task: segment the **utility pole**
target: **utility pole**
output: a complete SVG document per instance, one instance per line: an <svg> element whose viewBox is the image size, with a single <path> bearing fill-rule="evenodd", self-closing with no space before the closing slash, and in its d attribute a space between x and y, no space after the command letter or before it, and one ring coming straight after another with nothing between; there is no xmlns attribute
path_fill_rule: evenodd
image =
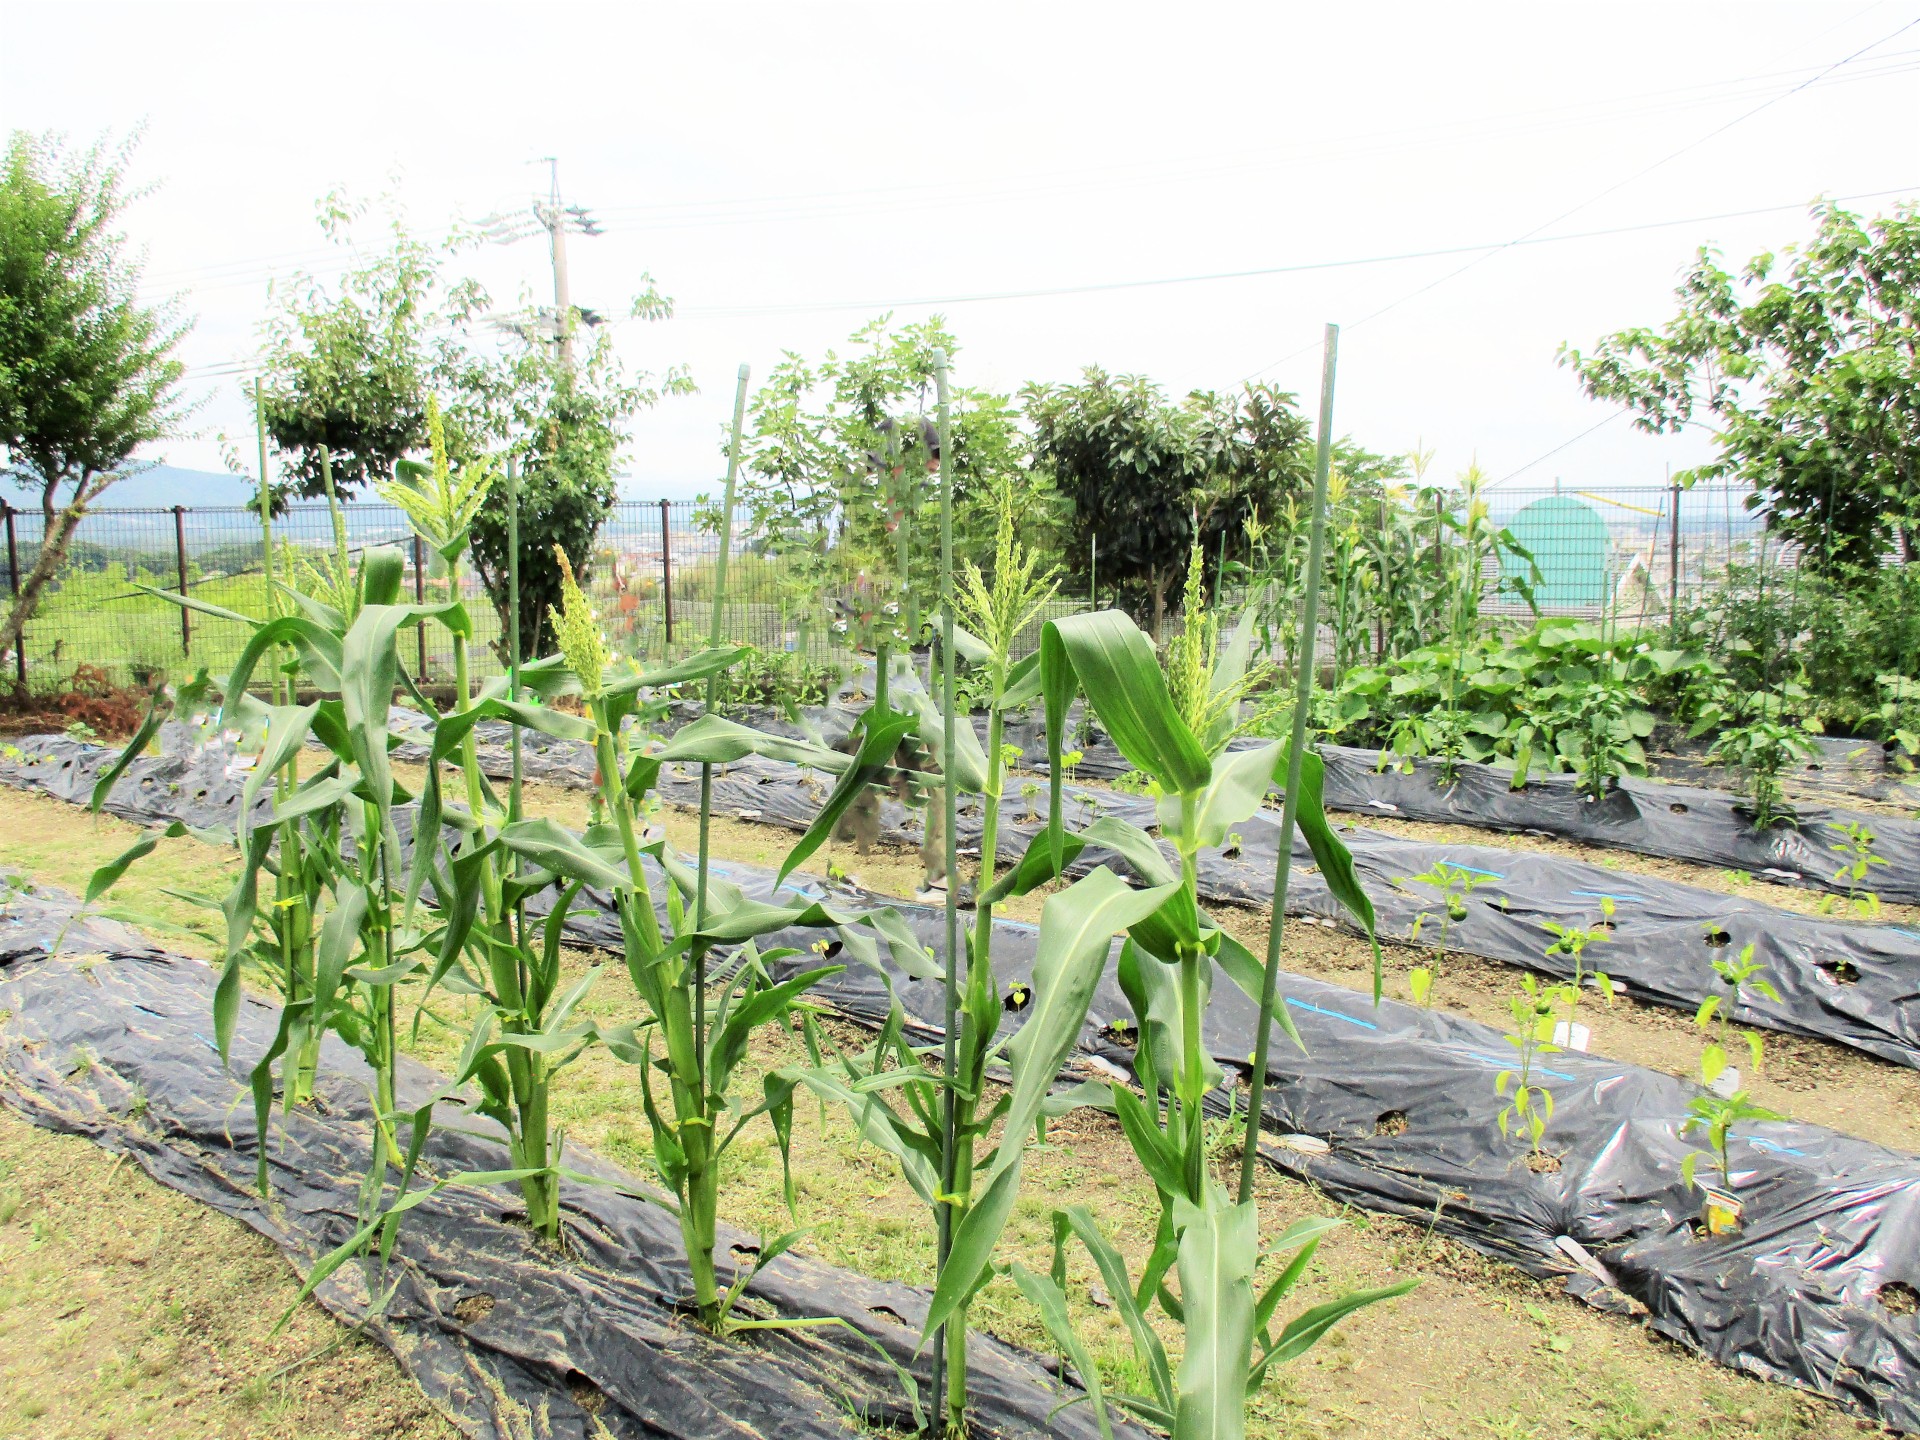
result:
<svg viewBox="0 0 1920 1440"><path fill-rule="evenodd" d="M574 362L572 335L576 317L591 326L601 323L601 316L589 310L575 310L571 298L566 238L569 231L591 236L603 233L600 226L585 207L564 203L558 178L557 157L542 157L550 170L550 185L545 199L536 198L527 213L498 213L481 221L481 235L497 244L511 244L544 231L547 235L553 274L554 304L551 311L538 313L531 318L503 317L492 322L498 326L553 343L561 365L570 370Z"/></svg>

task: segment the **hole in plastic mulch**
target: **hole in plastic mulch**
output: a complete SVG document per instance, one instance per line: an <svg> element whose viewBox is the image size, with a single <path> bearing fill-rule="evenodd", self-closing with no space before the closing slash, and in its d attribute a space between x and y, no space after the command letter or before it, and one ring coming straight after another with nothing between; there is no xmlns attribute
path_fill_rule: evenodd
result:
<svg viewBox="0 0 1920 1440"><path fill-rule="evenodd" d="M1843 958L1835 958L1815 960L1817 969L1839 984L1846 985L1856 984L1860 978L1860 971L1852 962Z"/></svg>
<svg viewBox="0 0 1920 1440"><path fill-rule="evenodd" d="M1727 931L1714 925L1706 931L1706 942L1709 948L1717 949L1728 947L1731 943L1731 936Z"/></svg>
<svg viewBox="0 0 1920 1440"><path fill-rule="evenodd" d="M607 1401L605 1393L590 1379L579 1370L568 1370L565 1382L569 1397L587 1416L598 1416L605 1408Z"/></svg>
<svg viewBox="0 0 1920 1440"><path fill-rule="evenodd" d="M1920 1312L1920 1290L1904 1281L1890 1281L1875 1292L1875 1298L1888 1313L1895 1316L1910 1317Z"/></svg>
<svg viewBox="0 0 1920 1440"><path fill-rule="evenodd" d="M453 1306L452 1313L455 1319L464 1324L472 1324L483 1319L490 1314L496 1303L492 1295L484 1293L477 1293L463 1297Z"/></svg>
<svg viewBox="0 0 1920 1440"><path fill-rule="evenodd" d="M1408 1130L1409 1124L1406 1112L1399 1110L1390 1110L1377 1117L1375 1131L1376 1135L1389 1137L1402 1135Z"/></svg>
<svg viewBox="0 0 1920 1440"><path fill-rule="evenodd" d="M1684 814L1689 813L1689 807L1685 804L1681 802L1671 802L1669 808L1672 814Z"/></svg>

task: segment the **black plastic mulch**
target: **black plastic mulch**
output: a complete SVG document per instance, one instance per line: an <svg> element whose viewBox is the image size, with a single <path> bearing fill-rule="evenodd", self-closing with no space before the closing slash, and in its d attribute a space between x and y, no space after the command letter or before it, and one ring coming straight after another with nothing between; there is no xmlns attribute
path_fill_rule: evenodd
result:
<svg viewBox="0 0 1920 1440"><path fill-rule="evenodd" d="M787 1253L764 1270L741 1301L743 1318L839 1317L841 1324L717 1341L680 1313L675 1300L689 1291L676 1220L665 1208L603 1185L564 1185L564 1250L543 1247L515 1218L524 1214L517 1191L454 1184L406 1215L390 1269L380 1276L351 1265L320 1286L315 1297L340 1320L367 1324L440 1408L468 1434L490 1440L688 1437L693 1440L841 1437L911 1423L911 1408L890 1361L915 1372L925 1397L931 1361L913 1357L927 1294ZM271 1203L253 1190L258 1141L243 1074L275 1033L275 1011L249 998L236 1027L233 1073L222 1071L209 1037L212 970L196 961L162 953L114 923L85 919L68 931L58 959L47 954L73 910L70 896L16 893L0 915L1 1097L32 1121L128 1155L157 1180L265 1234L301 1273L357 1230L357 1199L370 1150L366 1073L357 1053L328 1037L317 1106L276 1115L270 1141ZM1070 1398L1036 1360L980 1335L970 1348L970 1410L983 1433L1009 1437L1096 1435L1084 1406L1055 1413ZM493 1127L444 1104L426 1151L426 1169L436 1178L506 1166L503 1148L477 1133ZM411 1108L440 1087L441 1078L410 1062L402 1068L401 1106ZM634 1190L638 1182L570 1147L568 1166ZM752 1236L722 1231L723 1275L756 1244ZM369 1322L369 1294L398 1282L390 1302Z"/></svg>

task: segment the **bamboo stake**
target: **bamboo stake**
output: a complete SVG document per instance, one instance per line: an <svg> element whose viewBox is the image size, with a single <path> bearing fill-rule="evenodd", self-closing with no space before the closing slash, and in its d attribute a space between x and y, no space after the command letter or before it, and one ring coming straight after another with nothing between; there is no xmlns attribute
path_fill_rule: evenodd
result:
<svg viewBox="0 0 1920 1440"><path fill-rule="evenodd" d="M732 519L750 367L744 363L739 367L729 443L719 541L714 576L714 593L709 630L709 646L717 649L721 642ZM702 763L696 909L696 931L704 927L707 913L712 785L712 764ZM703 1096L706 1083L706 946L696 943L694 989L696 1062ZM718 674L707 679L705 713L712 714L717 698Z"/></svg>
<svg viewBox="0 0 1920 1440"><path fill-rule="evenodd" d="M933 356L937 393L940 458L940 567L943 736L944 836L946 875L945 933L946 947L943 1054L942 1195L952 1195L955 1186L957 1159L956 1100L954 1094L959 973L958 871L956 733L956 682L954 637L953 520L948 368L945 350L936 349ZM944 1269L951 1251L953 1223L951 1202L943 1201L938 1210L938 1267ZM947 1389L945 1373L946 1329L944 1323L934 1338L934 1396L943 1404ZM949 1434L959 1433L964 1416L947 1415Z"/></svg>
<svg viewBox="0 0 1920 1440"><path fill-rule="evenodd" d="M274 584L275 576L266 430L264 420L263 392L260 382L256 380L254 397L255 403L259 474L258 496L263 544L263 569L265 592L265 613L270 620L278 615L277 597ZM271 685L275 703L287 703L282 697L281 678L275 665Z"/></svg>
<svg viewBox="0 0 1920 1440"><path fill-rule="evenodd" d="M1314 657L1324 553L1325 519L1330 468L1333 402L1339 326L1329 323L1325 329L1323 370L1314 495L1306 583L1302 603L1301 628L1287 777L1273 891L1271 922L1250 1081L1250 1093L1238 1193L1241 1204L1252 1199L1273 1014L1276 1002L1284 918L1306 743L1308 713L1314 686Z"/></svg>

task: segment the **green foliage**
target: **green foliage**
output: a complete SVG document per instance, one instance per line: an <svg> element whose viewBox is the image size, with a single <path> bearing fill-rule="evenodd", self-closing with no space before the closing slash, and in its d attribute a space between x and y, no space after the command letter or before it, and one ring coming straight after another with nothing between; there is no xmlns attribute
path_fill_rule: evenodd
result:
<svg viewBox="0 0 1920 1440"><path fill-rule="evenodd" d="M1170 599L1184 583L1194 545L1211 557L1226 537L1238 538L1247 520L1305 495L1312 483L1307 421L1298 412L1292 395L1267 385L1248 385L1237 397L1197 391L1175 404L1151 381L1139 376L1114 376L1088 366L1079 385L1034 385L1022 392L1027 416L1034 428L1033 469L1051 480L1068 506L1067 562L1076 580L1084 579L1091 544L1098 542L1098 582L1112 586L1131 609L1153 617L1156 633Z"/></svg>
<svg viewBox="0 0 1920 1440"><path fill-rule="evenodd" d="M1459 648L1451 643L1425 646L1384 665L1360 666L1348 673L1338 699L1345 729L1356 738L1382 742L1382 766L1421 755L1464 759L1511 768L1515 788L1523 787L1534 772L1577 772L1587 793L1599 796L1622 774L1646 774L1645 742L1658 723L1648 698L1659 687L1707 683L1714 669L1700 653L1666 648L1647 638L1571 618L1549 618L1515 635L1481 634Z"/></svg>
<svg viewBox="0 0 1920 1440"><path fill-rule="evenodd" d="M1843 858L1843 865L1833 873L1833 880L1847 886L1845 898L1831 895L1822 898L1821 908L1824 914L1842 905L1861 919L1877 920L1881 912L1878 894L1866 883L1874 866L1886 866L1890 862L1875 852L1876 835L1864 822L1841 821L1843 840L1828 847Z"/></svg>
<svg viewBox="0 0 1920 1440"><path fill-rule="evenodd" d="M803 615L817 608L824 580L861 581L874 592L876 608L892 604L901 629L913 614L924 620L938 601L938 525L929 508L939 474L932 420L935 351L956 355L959 344L941 317L897 325L885 314L855 332L844 351L829 351L817 367L789 351L749 399L747 443L739 479L739 502L764 554L789 557L787 603ZM1008 397L956 386L949 402L957 556L981 566L992 566L996 491L1004 491L1035 554L1043 554L1053 526L1051 495L1022 472L1026 447Z"/></svg>
<svg viewBox="0 0 1920 1440"><path fill-rule="evenodd" d="M1779 1121L1785 1117L1750 1100L1746 1091L1724 1097L1708 1092L1695 1097L1679 1133L1683 1135L1705 1130L1710 1157L1718 1171L1723 1192L1731 1197L1734 1191L1728 1147L1734 1126L1755 1121ZM1682 1160L1682 1180L1689 1186L1695 1184L1700 1151L1690 1151Z"/></svg>
<svg viewBox="0 0 1920 1440"><path fill-rule="evenodd" d="M467 347L471 329L489 299L476 282L449 278L445 265L456 247L426 242L409 228L403 214L389 202L384 218L386 244L346 268L332 288L305 273L276 288L273 307L263 327L261 408L269 438L283 458L285 478L274 498L278 507L293 497L322 498L321 453L330 452L335 490L343 497L392 479L401 458L428 445L427 404L437 388L455 396L473 363ZM369 210L336 190L319 202L319 225L329 242L350 247ZM454 405L456 452L464 456L469 447L464 406Z"/></svg>
<svg viewBox="0 0 1920 1440"><path fill-rule="evenodd" d="M689 386L671 373L657 388L649 376L627 377L613 350L610 337L602 332L575 371L532 349L507 366L491 424L495 433L524 435L514 450L517 460L521 654L541 654L547 614L561 601L561 575L554 556L564 552L582 584L591 577L595 539L618 494L613 468L627 422L666 393L683 393ZM473 558L505 631L509 610L506 506L484 506L472 522Z"/></svg>
<svg viewBox="0 0 1920 1440"><path fill-rule="evenodd" d="M1709 758L1734 770L1740 777L1751 804L1752 819L1755 830L1766 830L1783 820L1792 821L1792 812L1785 802L1781 775L1795 762L1812 758L1819 752L1803 727L1789 722L1784 715L1785 701L1783 696L1762 694L1743 698L1747 718L1721 729L1709 750Z"/></svg>
<svg viewBox="0 0 1920 1440"><path fill-rule="evenodd" d="M1502 1136L1525 1138L1536 1161L1543 1155L1541 1141L1554 1110L1552 1091L1533 1077L1538 1060L1561 1049L1551 1042L1557 996L1554 987L1541 987L1535 976L1527 973L1521 977L1522 992L1508 1000L1513 1026L1503 1037L1516 1052L1516 1065L1496 1074L1495 1092L1507 1102L1497 1118Z"/></svg>
<svg viewBox="0 0 1920 1440"><path fill-rule="evenodd" d="M1592 979L1606 1001L1610 1004L1614 997L1614 985L1609 975L1601 971L1588 969L1586 953L1591 945L1609 940L1612 935L1612 922L1617 907L1610 896L1601 896L1601 919L1591 927L1572 926L1553 921L1543 922L1545 929L1555 937L1545 952L1548 959L1558 956L1569 957L1572 963L1572 974L1564 985L1557 987L1558 994L1566 1001L1565 1021L1570 1039L1587 979Z"/></svg>
<svg viewBox="0 0 1920 1440"><path fill-rule="evenodd" d="M1896 204L1892 214L1866 220L1827 201L1813 206L1814 235L1804 244L1752 258L1737 276L1722 267L1715 253L1703 249L1675 292L1680 311L1661 332L1639 327L1605 337L1590 355L1563 347L1562 356L1589 395L1624 405L1640 428L1659 434L1709 420L1720 452L1715 460L1676 479L1728 478L1754 486L1750 507L1765 509L1770 529L1801 542L1805 563L1826 574L1871 572L1898 536L1914 554L1920 513L1920 480L1910 460L1920 443L1920 221L1911 203Z"/></svg>
<svg viewBox="0 0 1920 1440"><path fill-rule="evenodd" d="M1252 639L1250 620L1222 644L1201 605L1194 602L1164 669L1150 642L1128 618L1110 611L1052 621L1043 632L1039 678L1045 702L1053 800L1048 833L1037 838L1012 880L1018 887L1044 883L1092 844L1115 850L1148 888L1137 893L1153 902L1127 923L1117 976L1132 1011L1138 1093L1123 1084L1110 1086L1111 1104L1162 1206L1155 1246L1136 1283L1093 1225L1070 1209L1057 1212L1055 1274L1045 1281L1016 1266L1012 1272L1078 1370L1105 1429L1105 1384L1065 1320L1063 1242L1071 1230L1095 1259L1124 1313L1152 1394L1114 1396L1116 1404L1186 1440L1243 1435L1245 1404L1271 1366L1306 1350L1341 1316L1409 1286L1354 1292L1300 1316L1276 1337L1270 1328L1273 1311L1308 1262L1299 1254L1263 1292L1253 1288L1261 1258L1255 1205L1250 1198L1233 1199L1210 1171L1205 1102L1225 1079L1201 1037L1216 966L1263 1008L1256 1025L1280 1024L1299 1043L1283 1003L1268 1011L1261 964L1198 908L1197 856L1258 810L1269 787L1287 774L1286 746L1277 741L1248 752L1225 748L1239 728ZM1067 708L1080 692L1129 763L1160 785L1160 840L1173 846L1175 864L1144 831L1107 817L1070 836L1064 827L1062 752ZM1347 852L1324 819L1317 754L1301 758L1298 824L1332 893L1370 935L1375 917ZM1185 1331L1184 1358L1172 1373L1145 1314L1155 1303ZM1260 1131L1260 1106L1248 1106L1242 1164L1252 1165ZM1281 1238L1301 1243L1330 1222L1307 1222L1314 1230ZM1165 1281L1177 1271L1180 1294L1175 1300Z"/></svg>
<svg viewBox="0 0 1920 1440"><path fill-rule="evenodd" d="M1448 935L1452 926L1466 919L1468 914L1467 901L1474 889L1496 877L1440 859L1427 871L1417 875L1400 877L1396 883L1426 885L1439 891L1443 904L1439 921L1439 934L1435 941L1430 966L1413 968L1409 976L1414 1002L1423 1006L1429 1004L1434 981L1444 960ZM1415 917L1409 932L1409 941L1417 943L1430 912L1423 911Z"/></svg>
<svg viewBox="0 0 1920 1440"><path fill-rule="evenodd" d="M168 306L140 302L140 267L118 226L134 195L125 188L131 144L110 152L101 145L73 155L56 138L15 131L8 142L0 188L0 447L6 451L6 478L44 494L49 511L62 485L74 499L92 499L122 473L140 446L165 436L183 414L176 392L185 367L171 354L188 329Z"/></svg>
<svg viewBox="0 0 1920 1440"><path fill-rule="evenodd" d="M14 131L0 173L0 458L0 476L36 496L46 525L29 574L15 579L18 592L0 639L0 651L13 647L62 561L84 508L130 470L139 447L167 435L186 413L177 393L185 368L172 354L188 329L169 304L141 301L139 261L129 255L120 220L132 198L125 181L130 144L110 153L102 145L71 155L56 138Z"/></svg>
<svg viewBox="0 0 1920 1440"><path fill-rule="evenodd" d="M1683 602L1677 634L1680 646L1712 656L1724 673L1726 690L1738 696L1796 686L1805 694L1799 711L1831 732L1865 734L1898 743L1902 731L1915 738L1920 712L1920 565L1887 565L1868 574L1831 578L1807 569L1784 571L1770 562L1733 564L1691 607ZM1700 704L1716 694L1710 689L1676 693L1656 690L1653 699L1680 722L1693 723Z"/></svg>
<svg viewBox="0 0 1920 1440"><path fill-rule="evenodd" d="M1720 989L1706 997L1697 1009L1694 1021L1704 1040L1701 1062L1702 1083L1711 1087L1728 1067L1727 1035L1731 1012L1739 1006L1744 989L1779 1003L1780 997L1776 989L1760 972L1762 967L1754 959L1755 946L1749 942L1736 958L1711 961ZM1758 1073L1763 1066L1764 1046L1759 1032L1748 1030L1746 1037L1753 1072Z"/></svg>

